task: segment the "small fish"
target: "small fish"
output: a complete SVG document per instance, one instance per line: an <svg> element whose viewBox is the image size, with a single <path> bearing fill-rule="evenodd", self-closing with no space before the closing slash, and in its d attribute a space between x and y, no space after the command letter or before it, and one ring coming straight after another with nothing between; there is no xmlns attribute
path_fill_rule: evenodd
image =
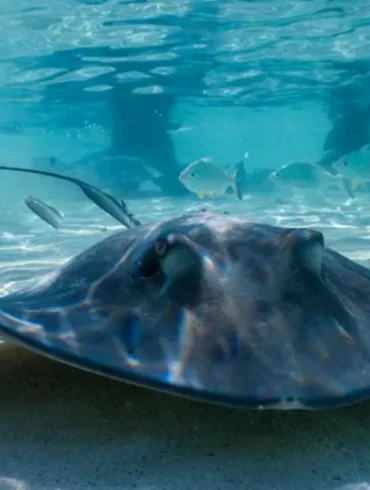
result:
<svg viewBox="0 0 370 490"><path fill-rule="evenodd" d="M119 201L112 196L98 189L93 187L88 184L80 183L79 186L85 195L99 207L125 226L129 228L130 226L128 215L128 211L124 201ZM130 219L133 220L134 219L131 215Z"/></svg>
<svg viewBox="0 0 370 490"><path fill-rule="evenodd" d="M219 165L213 163L210 157L205 157L195 161L186 167L179 175L179 181L190 191L198 195L198 197L202 199L206 197L212 198L220 194L224 194L229 187L232 187L235 192L237 192L237 187L235 177L229 175L224 168Z"/></svg>
<svg viewBox="0 0 370 490"><path fill-rule="evenodd" d="M106 163L118 164L123 163L127 163L132 162L132 164L138 163L139 164L144 164L144 159L139 157L134 157L130 155L122 154L107 154L109 155L104 155L100 157L100 161L104 161Z"/></svg>
<svg viewBox="0 0 370 490"><path fill-rule="evenodd" d="M243 192L245 189L246 184L247 180L247 173L244 166L245 162L249 155L248 151L244 155L243 159L236 164L235 165L235 172L234 176L235 182L235 188L237 195L238 199L242 200L243 198ZM230 165L226 165L226 169L229 169ZM231 190L234 191L233 187Z"/></svg>
<svg viewBox="0 0 370 490"><path fill-rule="evenodd" d="M328 189L333 186L339 187L343 188L348 195L352 198L354 198L348 179L340 174L334 175L326 171L322 166L307 162L295 162L283 166L269 175L269 179L278 185L287 186L302 189L310 189L317 187Z"/></svg>
<svg viewBox="0 0 370 490"><path fill-rule="evenodd" d="M79 179L52 172L26 168L0 165L0 170L26 173L51 177L70 182L80 187L84 194L98 206L127 227L130 228L141 225L141 223L128 209L124 201L119 202L112 196L89 184Z"/></svg>
<svg viewBox="0 0 370 490"><path fill-rule="evenodd" d="M365 183L370 181L370 145L365 145L359 149L361 150L351 152L338 159L332 164L332 168L337 172L351 181L352 187L361 186Z"/></svg>
<svg viewBox="0 0 370 490"><path fill-rule="evenodd" d="M24 201L28 208L32 211L44 221L54 228L57 229L61 227L60 220L64 218L64 217L58 210L51 206L32 196L28 196Z"/></svg>

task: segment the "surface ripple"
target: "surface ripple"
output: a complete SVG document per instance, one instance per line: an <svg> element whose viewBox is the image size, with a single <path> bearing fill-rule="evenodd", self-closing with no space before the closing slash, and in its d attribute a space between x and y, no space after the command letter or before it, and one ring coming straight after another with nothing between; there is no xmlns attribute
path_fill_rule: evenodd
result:
<svg viewBox="0 0 370 490"><path fill-rule="evenodd" d="M132 68L143 75L139 84L137 79L134 87L141 93L166 92L181 96L189 94L227 102L253 105L270 101L269 93L273 88L275 104L303 100L308 96L321 97L330 87L344 86L356 71L361 77L361 63L367 58L370 33L370 3L363 1L359 2L315 0L310 2L298 0L247 2L237 0L193 2L189 0L178 2L121 2L116 0L93 2L69 0L48 4L40 2L31 8L28 0L2 6L0 14L0 29L3 35L0 50L0 97L9 98L9 86L18 89L18 98L22 99L36 92L42 97L46 89L49 97L62 84L74 82L73 91L106 92L118 82L130 85ZM312 86L322 89L312 94Z"/></svg>

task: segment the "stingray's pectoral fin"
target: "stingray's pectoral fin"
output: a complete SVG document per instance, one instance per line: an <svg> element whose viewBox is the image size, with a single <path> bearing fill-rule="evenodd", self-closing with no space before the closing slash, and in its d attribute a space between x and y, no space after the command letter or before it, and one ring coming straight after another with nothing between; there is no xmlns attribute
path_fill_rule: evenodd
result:
<svg viewBox="0 0 370 490"><path fill-rule="evenodd" d="M144 241L141 249L122 267L81 284L69 281L70 276L47 281L22 292L0 298L0 337L19 343L27 348L66 363L104 375L146 384L167 382L170 370L167 357L172 340L164 341L163 336L176 330L180 325L184 310L190 310L198 305L202 299L203 271L207 268L199 247L184 235L166 231L152 240Z"/></svg>
<svg viewBox="0 0 370 490"><path fill-rule="evenodd" d="M96 342L103 342L109 334L110 322L106 320L108 316L105 311L99 312L100 305L91 300L87 300L88 292L85 288L74 288L70 285L70 290L50 295L47 288L39 291L29 290L21 293L0 298L0 336L17 342L42 353L64 360L71 357L83 358L85 350L94 350L97 346Z"/></svg>

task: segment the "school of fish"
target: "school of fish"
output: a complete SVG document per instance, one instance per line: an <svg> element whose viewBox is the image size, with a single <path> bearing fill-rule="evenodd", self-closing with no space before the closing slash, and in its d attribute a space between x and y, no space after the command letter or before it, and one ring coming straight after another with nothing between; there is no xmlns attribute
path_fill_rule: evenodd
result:
<svg viewBox="0 0 370 490"><path fill-rule="evenodd" d="M342 192L344 197L355 198L354 191L365 185L370 186L370 145L365 145L357 151L349 153L336 161L327 170L318 164L310 162L294 162L286 164L268 173L268 179L275 187L277 191L281 190L286 191L286 198L294 198L293 190L326 192L332 188ZM203 157L194 161L186 166L179 174L178 179L189 191L200 199L214 199L227 194L234 194L241 201L249 188L253 193L253 171L247 172L245 166L249 154L245 153L243 159L234 165L232 171L226 166L215 163L211 157ZM53 172L9 166L0 166L0 170L5 170L43 175L69 181L79 187L85 196L101 209L127 228L141 224L138 220L128 212L125 202L117 199L108 193L74 177L70 177ZM59 229L62 225L65 216L54 207L33 196L29 196L23 200L27 207L42 220L55 229Z"/></svg>

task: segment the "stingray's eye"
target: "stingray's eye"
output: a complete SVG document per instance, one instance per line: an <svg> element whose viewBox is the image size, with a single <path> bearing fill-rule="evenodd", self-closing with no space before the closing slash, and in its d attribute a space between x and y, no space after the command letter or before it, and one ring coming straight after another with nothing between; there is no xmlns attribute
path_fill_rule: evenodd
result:
<svg viewBox="0 0 370 490"><path fill-rule="evenodd" d="M202 289L201 286L201 280L204 267L202 254L198 250L197 246L186 236L171 233L165 235L157 236L155 240L148 245L141 253L139 252L140 257L133 265L132 283L150 299L152 292L155 296L156 300L166 297L171 304L175 303L183 305L193 305L199 302Z"/></svg>
<svg viewBox="0 0 370 490"><path fill-rule="evenodd" d="M138 276L143 279L153 279L161 281L162 271L160 261L164 259L167 255L169 250L169 244L167 238L158 238L150 248L146 252L143 257L138 264L139 265L138 272Z"/></svg>
<svg viewBox="0 0 370 490"><path fill-rule="evenodd" d="M277 179L278 178L280 177L280 173L278 171L276 174Z"/></svg>
<svg viewBox="0 0 370 490"><path fill-rule="evenodd" d="M191 175L191 177L195 177L195 172L192 172Z"/></svg>
<svg viewBox="0 0 370 490"><path fill-rule="evenodd" d="M164 258L166 255L168 251L168 244L167 240L162 238L157 240L154 245L154 250L158 258Z"/></svg>
<svg viewBox="0 0 370 490"><path fill-rule="evenodd" d="M343 163L344 166L347 166L348 164L347 160L346 162L345 160Z"/></svg>

